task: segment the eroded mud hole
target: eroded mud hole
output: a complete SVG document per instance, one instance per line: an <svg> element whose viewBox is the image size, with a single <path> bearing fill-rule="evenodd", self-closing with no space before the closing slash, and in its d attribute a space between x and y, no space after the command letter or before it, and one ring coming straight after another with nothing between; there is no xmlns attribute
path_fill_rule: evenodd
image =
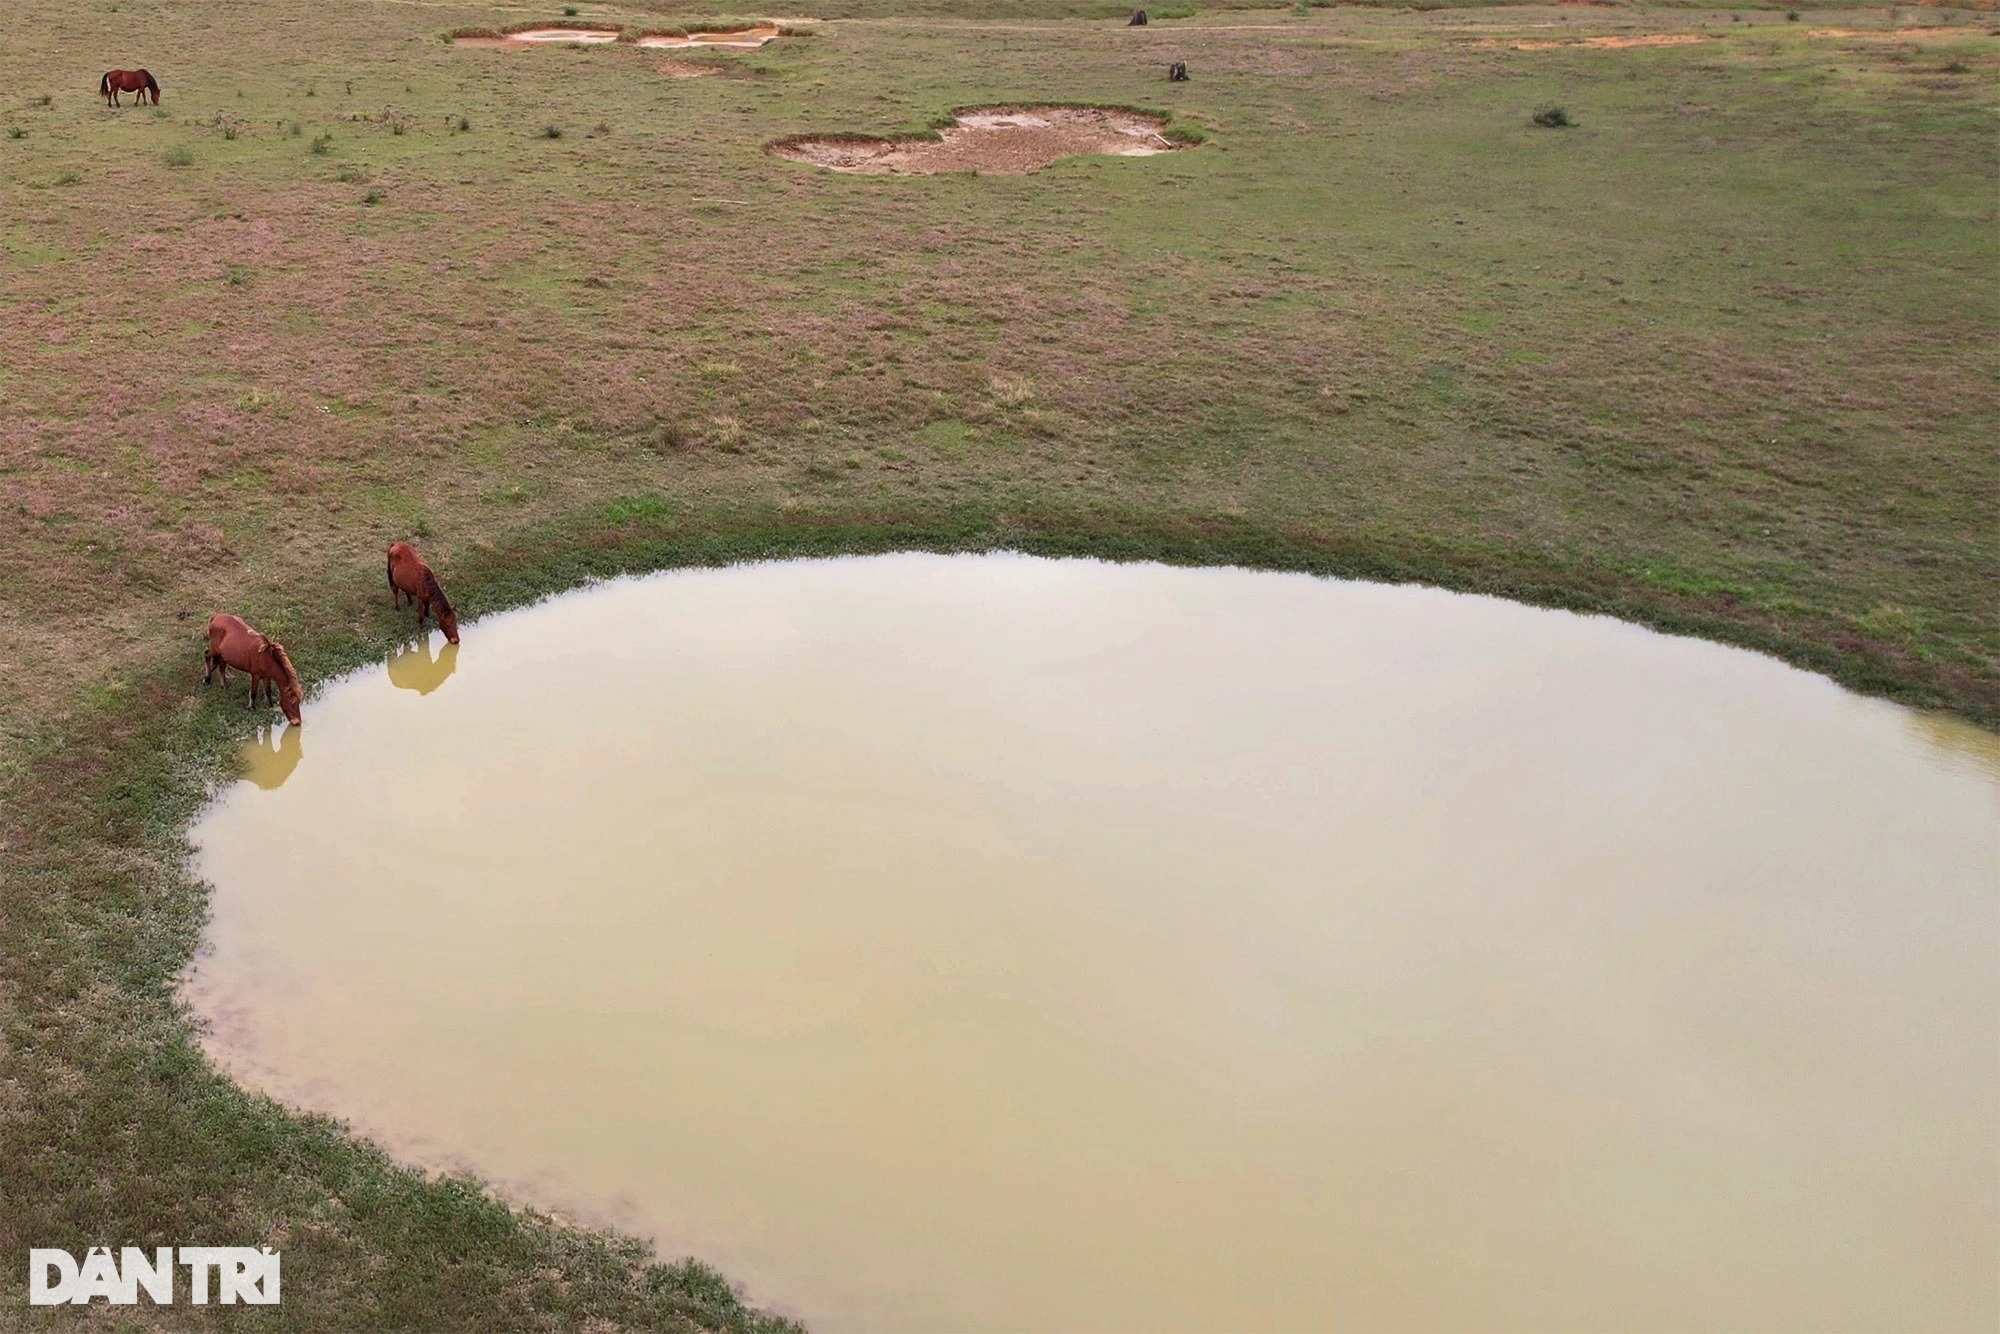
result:
<svg viewBox="0 0 2000 1334"><path fill-rule="evenodd" d="M764 22L736 31L706 31L683 34L648 34L628 39L623 30L613 27L594 28L555 26L522 29L500 33L473 33L453 37L454 46L478 48L521 49L554 45L626 45L651 50L754 50L779 37L788 35L790 29L776 22ZM709 72L668 62L660 67L663 72L680 75Z"/></svg>
<svg viewBox="0 0 2000 1334"><path fill-rule="evenodd" d="M656 35L642 37L636 42L639 47L653 49L755 49L784 34L782 29L773 23L732 32L694 32L684 36Z"/></svg>
<svg viewBox="0 0 2000 1334"><path fill-rule="evenodd" d="M996 174L1028 174L1066 157L1087 154L1143 156L1175 151L1185 146L1164 135L1165 119L1125 110L1051 106L1001 106L969 109L958 113L955 124L936 136L881 139L858 136L801 136L779 141L769 149L773 154L837 171L866 174L927 174L962 171Z"/></svg>

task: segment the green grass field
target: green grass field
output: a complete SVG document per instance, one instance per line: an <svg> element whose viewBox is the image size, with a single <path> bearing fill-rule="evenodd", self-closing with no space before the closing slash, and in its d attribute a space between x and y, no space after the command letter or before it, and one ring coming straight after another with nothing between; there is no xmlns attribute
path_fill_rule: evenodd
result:
<svg viewBox="0 0 2000 1334"><path fill-rule="evenodd" d="M172 1001L206 910L180 835L247 723L240 705L199 690L199 628L227 608L285 639L309 680L378 657L397 627L380 580L386 542L419 540L466 612L491 611L608 571L779 553L990 547L1238 563L1431 582L1612 614L1764 649L1858 687L2000 725L1999 19L1971 11L1650 7L1180 8L1138 30L1114 4L842 0L756 54L451 47L444 33L562 18L562 11L396 0L265 0L205 5L16 0L0 50L0 986L0 1311L20 1313L26 1246L272 1242L285 1251L285 1307L230 1318L305 1328L754 1328L760 1322L713 1272L506 1207L468 1181L425 1181L340 1132L242 1093L205 1066ZM1202 145L1166 157L1069 159L1033 176L845 177L764 153L787 134L919 132L959 106L1045 100L1154 109ZM726 14L583 2L578 18L639 30L706 26ZM106 109L94 91L103 69L140 64L161 80L161 107ZM716 78L667 78L663 56L716 66ZM199 1316L142 1307L110 1329ZM1680 45L1582 45L1654 34L1702 38ZM1534 126L1541 105L1564 106L1571 128Z"/></svg>

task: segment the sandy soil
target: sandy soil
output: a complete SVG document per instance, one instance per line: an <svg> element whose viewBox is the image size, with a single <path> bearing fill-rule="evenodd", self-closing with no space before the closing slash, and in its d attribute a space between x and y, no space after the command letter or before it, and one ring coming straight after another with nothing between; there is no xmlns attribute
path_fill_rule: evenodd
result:
<svg viewBox="0 0 2000 1334"><path fill-rule="evenodd" d="M839 171L872 174L926 174L959 171L1027 175L1064 157L1088 153L1137 156L1173 151L1177 146L1160 134L1164 121L1130 112L1058 107L993 107L963 111L938 140L910 139L879 140L855 137L827 136L782 141L771 148L778 155Z"/></svg>

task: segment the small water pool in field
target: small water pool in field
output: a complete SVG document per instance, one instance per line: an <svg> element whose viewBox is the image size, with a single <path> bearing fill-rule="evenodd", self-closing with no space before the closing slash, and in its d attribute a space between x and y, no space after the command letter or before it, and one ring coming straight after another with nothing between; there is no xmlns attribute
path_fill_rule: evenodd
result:
<svg viewBox="0 0 2000 1334"><path fill-rule="evenodd" d="M665 1254L696 1253L819 1330L1987 1329L1993 1322L2000 1113L2000 738L1864 698L1755 654L1487 599L1298 576L994 556L897 556L681 572L611 583L468 626L455 653L431 641L313 694L303 732L263 736L193 833L215 911L188 990L215 1058L249 1085L343 1118L418 1162L472 1167L522 1198L657 1237Z"/></svg>

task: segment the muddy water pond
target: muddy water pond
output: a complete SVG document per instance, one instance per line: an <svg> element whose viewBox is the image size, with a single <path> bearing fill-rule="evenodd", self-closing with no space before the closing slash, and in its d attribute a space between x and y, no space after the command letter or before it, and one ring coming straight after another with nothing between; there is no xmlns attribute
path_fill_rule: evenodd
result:
<svg viewBox="0 0 2000 1334"><path fill-rule="evenodd" d="M187 990L217 1060L251 1086L342 1117L418 1163L475 1168L519 1198L635 1229L721 1265L758 1300L832 1330L1975 1329L1993 1324L2000 1127L2000 741L1973 728L1863 699L1755 654L1487 599L1297 576L1031 559L905 555L682 572L611 583L469 626L456 654L427 644L315 693L303 735L264 736L194 831L214 918Z"/></svg>

